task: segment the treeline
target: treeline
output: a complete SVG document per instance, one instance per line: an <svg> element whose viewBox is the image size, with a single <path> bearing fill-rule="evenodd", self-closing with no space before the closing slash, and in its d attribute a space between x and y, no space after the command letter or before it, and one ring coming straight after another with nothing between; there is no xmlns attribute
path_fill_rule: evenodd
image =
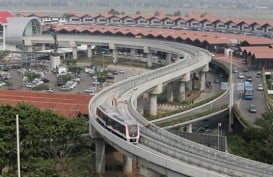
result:
<svg viewBox="0 0 273 177"><path fill-rule="evenodd" d="M262 162L266 163L273 164L273 112L269 111L268 111L263 114L261 118L257 118L255 122L255 126L244 129L243 131L238 134L229 136L228 140L228 144L229 148L233 154Z"/></svg>
<svg viewBox="0 0 273 177"><path fill-rule="evenodd" d="M16 114L20 115L19 116L21 171L22 176L26 177L39 176L48 177L71 176L95 176L94 170L91 161L93 155L89 136L81 136L84 134L88 133L88 124L86 118L80 117L70 120L49 110L42 111L39 109L25 103L21 103L14 106L4 105L0 106L0 170L0 176L7 177L13 177L17 176L17 161L16 138Z"/></svg>

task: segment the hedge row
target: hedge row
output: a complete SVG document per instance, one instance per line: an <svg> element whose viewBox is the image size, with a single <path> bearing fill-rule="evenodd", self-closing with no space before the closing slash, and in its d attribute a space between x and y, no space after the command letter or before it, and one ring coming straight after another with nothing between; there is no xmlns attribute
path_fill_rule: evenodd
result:
<svg viewBox="0 0 273 177"><path fill-rule="evenodd" d="M232 108L232 112L234 116L242 122L246 127L247 129L247 127L251 127L252 126L251 123L247 120L248 119L244 117L241 113L237 104L234 104Z"/></svg>
<svg viewBox="0 0 273 177"><path fill-rule="evenodd" d="M192 109L196 107L200 106L213 100L217 98L223 94L224 92L225 91L221 91L219 92L213 96L204 100L191 104L188 105L182 108L176 109L178 110L170 111L165 113L159 114L156 116L147 115L147 117L146 118L151 121L152 120L154 120L164 117L176 114L187 110Z"/></svg>
<svg viewBox="0 0 273 177"><path fill-rule="evenodd" d="M164 127L173 125L181 123L192 120L205 116L206 116L219 111L222 110L226 109L227 107L227 105L225 104L223 105L222 105L218 107L206 110L206 111L192 115L184 117L179 118L181 119L171 120L166 122L166 121L163 123L157 123L155 124L159 126L160 127Z"/></svg>
<svg viewBox="0 0 273 177"><path fill-rule="evenodd" d="M262 80L264 91L265 99L267 104L267 108L272 111L273 109L273 102L268 93L268 87L265 74L264 67L262 70Z"/></svg>

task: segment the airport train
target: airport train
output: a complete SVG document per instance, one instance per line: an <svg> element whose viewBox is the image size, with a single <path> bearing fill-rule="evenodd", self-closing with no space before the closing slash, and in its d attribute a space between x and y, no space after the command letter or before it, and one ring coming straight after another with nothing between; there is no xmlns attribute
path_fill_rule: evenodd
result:
<svg viewBox="0 0 273 177"><path fill-rule="evenodd" d="M113 133L129 142L136 144L139 142L140 127L138 123L134 120L129 118L124 114L117 111L115 107L111 106L107 106L99 105L96 111L97 116L97 120L100 124Z"/></svg>

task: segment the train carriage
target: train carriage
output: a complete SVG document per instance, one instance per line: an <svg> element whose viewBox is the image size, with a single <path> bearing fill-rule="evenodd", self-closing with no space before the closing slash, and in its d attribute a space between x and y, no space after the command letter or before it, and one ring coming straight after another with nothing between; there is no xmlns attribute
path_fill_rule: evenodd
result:
<svg viewBox="0 0 273 177"><path fill-rule="evenodd" d="M139 124L134 120L129 118L124 114L118 113L112 106L108 106L104 107L105 106L100 105L97 109L96 113L98 117L97 116L97 121L103 126L109 130L113 133L129 142L136 143L134 144L138 143L139 139L139 135L140 129Z"/></svg>

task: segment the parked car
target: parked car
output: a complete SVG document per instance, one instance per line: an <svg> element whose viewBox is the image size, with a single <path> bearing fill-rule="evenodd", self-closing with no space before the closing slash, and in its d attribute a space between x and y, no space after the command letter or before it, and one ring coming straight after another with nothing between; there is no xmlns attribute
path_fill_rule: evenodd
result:
<svg viewBox="0 0 273 177"><path fill-rule="evenodd" d="M247 76L246 79L246 81L252 82L252 76Z"/></svg>
<svg viewBox="0 0 273 177"><path fill-rule="evenodd" d="M244 67L243 70L243 72L248 72L249 71L247 67Z"/></svg>
<svg viewBox="0 0 273 177"><path fill-rule="evenodd" d="M257 112L256 107L254 104L250 104L249 107L249 112L252 113L256 113Z"/></svg>
<svg viewBox="0 0 273 177"><path fill-rule="evenodd" d="M76 78L75 78L72 80L78 83L80 83L80 78L78 77Z"/></svg>
<svg viewBox="0 0 273 177"><path fill-rule="evenodd" d="M233 71L233 73L238 73L239 72L237 68L234 68Z"/></svg>
<svg viewBox="0 0 273 177"><path fill-rule="evenodd" d="M115 75L119 74L118 73L118 71L116 70L114 70L111 72Z"/></svg>
<svg viewBox="0 0 273 177"><path fill-rule="evenodd" d="M261 71L258 71L256 77L259 78L262 76Z"/></svg>
<svg viewBox="0 0 273 177"><path fill-rule="evenodd" d="M215 79L214 82L215 83L220 83L220 80L219 79Z"/></svg>
<svg viewBox="0 0 273 177"><path fill-rule="evenodd" d="M0 86L5 86L7 84L4 82L0 82Z"/></svg>
<svg viewBox="0 0 273 177"><path fill-rule="evenodd" d="M54 89L50 88L48 90L49 93L53 93L54 91Z"/></svg>
<svg viewBox="0 0 273 177"><path fill-rule="evenodd" d="M244 79L244 77L243 73L239 73L238 78L240 79Z"/></svg>
<svg viewBox="0 0 273 177"><path fill-rule="evenodd" d="M92 83L95 85L99 85L101 83L99 82L96 80L95 79Z"/></svg>
<svg viewBox="0 0 273 177"><path fill-rule="evenodd" d="M44 83L48 83L50 81L47 79L43 78L40 80L44 82Z"/></svg>
<svg viewBox="0 0 273 177"><path fill-rule="evenodd" d="M68 87L69 86L64 85L62 86L61 86L60 90L63 91L68 91L72 89Z"/></svg>
<svg viewBox="0 0 273 177"><path fill-rule="evenodd" d="M264 89L262 84L259 84L257 88L258 91L263 91Z"/></svg>
<svg viewBox="0 0 273 177"><path fill-rule="evenodd" d="M86 93L92 93L96 92L96 87L91 87L86 89L83 91Z"/></svg>
<svg viewBox="0 0 273 177"><path fill-rule="evenodd" d="M119 70L120 75L121 74L124 74L126 72L123 70Z"/></svg>

